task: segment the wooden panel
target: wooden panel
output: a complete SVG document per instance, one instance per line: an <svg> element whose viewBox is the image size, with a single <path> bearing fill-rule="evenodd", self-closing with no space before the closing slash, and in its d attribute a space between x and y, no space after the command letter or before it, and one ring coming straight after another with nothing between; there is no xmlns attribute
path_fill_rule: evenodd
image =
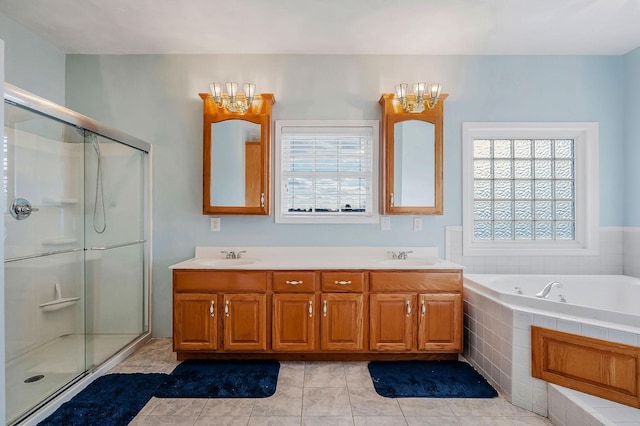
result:
<svg viewBox="0 0 640 426"><path fill-rule="evenodd" d="M400 352L413 350L415 345L414 332L414 312L416 295L412 294L370 294L370 349L376 351L395 351Z"/></svg>
<svg viewBox="0 0 640 426"><path fill-rule="evenodd" d="M423 294L419 295L418 312L418 349L428 351L451 351L462 352L462 296L458 293L454 294Z"/></svg>
<svg viewBox="0 0 640 426"><path fill-rule="evenodd" d="M222 291L245 292L265 292L267 287L267 272L263 271L236 271L202 270L173 270L173 283L175 292L209 292Z"/></svg>
<svg viewBox="0 0 640 426"><path fill-rule="evenodd" d="M349 272L343 271L341 272L322 272L322 290L325 292L359 292L363 291L365 279L365 272Z"/></svg>
<svg viewBox="0 0 640 426"><path fill-rule="evenodd" d="M322 295L321 340L321 349L326 350L344 350L359 351L364 349L363 326L363 294L328 293Z"/></svg>
<svg viewBox="0 0 640 426"><path fill-rule="evenodd" d="M266 350L266 343L267 339L266 326L267 322L266 313L266 294L224 294L224 341L223 343L225 351L240 350Z"/></svg>
<svg viewBox="0 0 640 426"><path fill-rule="evenodd" d="M309 351L315 349L315 319L318 315L314 294L274 294L274 307L273 336L272 347L274 351Z"/></svg>
<svg viewBox="0 0 640 426"><path fill-rule="evenodd" d="M310 271L285 271L281 272L273 272L273 288L275 292L286 292L290 293L301 292L312 292L315 290L316 272Z"/></svg>
<svg viewBox="0 0 640 426"><path fill-rule="evenodd" d="M370 273L370 292L389 292L412 291L419 292L423 291L438 292L449 292L462 291L462 271L440 272L428 272L376 271Z"/></svg>
<svg viewBox="0 0 640 426"><path fill-rule="evenodd" d="M260 207L261 203L262 185L262 180L261 169L262 163L261 146L261 142L255 142L247 141L245 144L245 206L252 207Z"/></svg>
<svg viewBox="0 0 640 426"><path fill-rule="evenodd" d="M640 409L639 383L640 379L640 347L631 346L532 326L532 376L553 383L614 401Z"/></svg>
<svg viewBox="0 0 640 426"><path fill-rule="evenodd" d="M218 347L217 336L217 317L219 313L216 294L174 294L174 301L173 326L173 343L174 351L209 350L216 350Z"/></svg>

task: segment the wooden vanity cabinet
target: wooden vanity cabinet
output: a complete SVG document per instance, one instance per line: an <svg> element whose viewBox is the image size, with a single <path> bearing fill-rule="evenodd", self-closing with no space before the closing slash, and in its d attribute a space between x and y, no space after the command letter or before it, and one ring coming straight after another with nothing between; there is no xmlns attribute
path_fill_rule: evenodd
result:
<svg viewBox="0 0 640 426"><path fill-rule="evenodd" d="M462 350L462 272L458 270L337 270L333 271L173 270L173 345L179 359L238 356L242 357L292 359L452 359Z"/></svg>
<svg viewBox="0 0 640 426"><path fill-rule="evenodd" d="M438 352L462 352L462 279L461 272L425 272L381 271L370 273L370 350L375 351L406 352L415 351Z"/></svg>
<svg viewBox="0 0 640 426"><path fill-rule="evenodd" d="M173 272L173 298L174 304L173 327L173 343L174 351L182 352L197 351L265 351L267 347L267 273L250 271L220 271L178 270Z"/></svg>
<svg viewBox="0 0 640 426"><path fill-rule="evenodd" d="M326 351L364 351L364 298L363 291L365 284L365 272L346 272L322 272L322 293L321 297L322 313L320 331L321 340L320 349Z"/></svg>
<svg viewBox="0 0 640 426"><path fill-rule="evenodd" d="M217 301L217 294L202 293L175 293L173 303L173 339L174 351L197 351L218 350L218 314L216 313Z"/></svg>
<svg viewBox="0 0 640 426"><path fill-rule="evenodd" d="M318 311L316 302L317 298L315 293L316 287L316 272L305 271L273 272L273 286L274 290L273 301L273 311L272 350L277 351L302 352L312 351L316 349L316 336Z"/></svg>

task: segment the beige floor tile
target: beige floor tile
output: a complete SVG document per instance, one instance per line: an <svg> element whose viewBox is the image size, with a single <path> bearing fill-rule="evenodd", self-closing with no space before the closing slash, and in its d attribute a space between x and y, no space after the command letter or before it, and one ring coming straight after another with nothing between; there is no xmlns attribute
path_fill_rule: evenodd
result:
<svg viewBox="0 0 640 426"><path fill-rule="evenodd" d="M129 423L130 426L190 426L195 425L198 417L177 416L173 416L169 415L165 416L144 416L140 415L135 417L132 422Z"/></svg>
<svg viewBox="0 0 640 426"><path fill-rule="evenodd" d="M200 416L212 418L217 416L218 417L249 417L252 413L255 401L253 398L213 398L207 400Z"/></svg>
<svg viewBox="0 0 640 426"><path fill-rule="evenodd" d="M153 397L139 413L146 416L183 416L187 417L200 415L205 405L206 399L177 398L157 398Z"/></svg>
<svg viewBox="0 0 640 426"><path fill-rule="evenodd" d="M354 422L353 417L349 416L317 416L313 417L302 417L302 425L305 426L353 426Z"/></svg>
<svg viewBox="0 0 640 426"><path fill-rule="evenodd" d="M346 387L346 382L345 371L342 362L305 362L304 383L304 388L317 387L327 388L331 387L342 388Z"/></svg>
<svg viewBox="0 0 640 426"><path fill-rule="evenodd" d="M257 417L250 417L248 425L251 426L278 426L301 425L301 417L277 416L259 416Z"/></svg>
<svg viewBox="0 0 640 426"><path fill-rule="evenodd" d="M502 398L480 399L384 398L375 393L366 362L286 362L281 363L276 393L270 398L184 399L168 399L152 398L131 423L135 426L157 425L196 426L215 425L261 425L350 426L354 425L375 426L380 425L399 426L407 424L413 426L490 426L553 425L547 419L512 405ZM179 364L173 352L171 339L152 339L149 343L115 367L111 372L130 373L169 373Z"/></svg>
<svg viewBox="0 0 640 426"><path fill-rule="evenodd" d="M345 374L348 388L354 388L359 387L373 389L373 383L366 362L350 362L342 364L344 365Z"/></svg>
<svg viewBox="0 0 640 426"><path fill-rule="evenodd" d="M413 417L407 416L406 419L408 425L411 426L460 426L460 420L456 417Z"/></svg>
<svg viewBox="0 0 640 426"><path fill-rule="evenodd" d="M354 425L359 426L398 426L407 425L406 419L402 416L354 416Z"/></svg>
<svg viewBox="0 0 640 426"><path fill-rule="evenodd" d="M303 396L303 408L302 413L303 417L312 416L352 416L351 406L349 402L349 393L347 388L305 388Z"/></svg>
<svg viewBox="0 0 640 426"><path fill-rule="evenodd" d="M349 397L353 415L356 416L402 416L403 414L397 400L392 398L385 398L378 395L373 389L363 388L349 388Z"/></svg>
<svg viewBox="0 0 640 426"><path fill-rule="evenodd" d="M261 398L255 399L254 406L252 412L252 416L298 416L298 419L301 415L303 398L303 389L299 387L292 387L290 388L278 388L273 396L266 398Z"/></svg>
<svg viewBox="0 0 640 426"><path fill-rule="evenodd" d="M249 416L243 417L226 416L222 417L218 416L210 417L204 416L200 416L194 424L194 426L244 426L248 425L249 421Z"/></svg>
<svg viewBox="0 0 640 426"><path fill-rule="evenodd" d="M404 416L409 417L454 417L454 414L446 400L441 399L425 398L398 398L397 400Z"/></svg>

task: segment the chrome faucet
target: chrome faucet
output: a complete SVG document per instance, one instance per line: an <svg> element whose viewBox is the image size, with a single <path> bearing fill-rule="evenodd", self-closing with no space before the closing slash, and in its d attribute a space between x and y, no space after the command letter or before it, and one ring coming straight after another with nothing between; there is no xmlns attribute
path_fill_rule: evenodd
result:
<svg viewBox="0 0 640 426"><path fill-rule="evenodd" d="M404 260L408 259L408 255L409 253L413 253L413 251L400 251L397 256L397 259Z"/></svg>
<svg viewBox="0 0 640 426"><path fill-rule="evenodd" d="M552 288L556 287L561 288L563 287L561 283L557 281L550 281L538 294L537 292L536 297L541 298L547 298L552 289Z"/></svg>
<svg viewBox="0 0 640 426"><path fill-rule="evenodd" d="M240 259L242 254L247 252L244 250L240 251L237 252L237 253L233 251L221 251L221 253L226 254L225 258L228 259Z"/></svg>

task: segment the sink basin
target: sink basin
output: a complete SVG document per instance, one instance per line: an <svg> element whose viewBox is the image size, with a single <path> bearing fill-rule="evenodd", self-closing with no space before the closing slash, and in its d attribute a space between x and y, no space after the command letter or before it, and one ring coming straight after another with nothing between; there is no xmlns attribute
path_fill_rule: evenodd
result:
<svg viewBox="0 0 640 426"><path fill-rule="evenodd" d="M247 258L233 259L219 258L221 259L206 259L196 260L195 263L205 266L220 267L235 267L252 264L256 262L256 260Z"/></svg>
<svg viewBox="0 0 640 426"><path fill-rule="evenodd" d="M380 262L380 264L385 266L406 267L421 267L433 265L437 264L437 261L431 259L409 258L407 259L387 259Z"/></svg>

